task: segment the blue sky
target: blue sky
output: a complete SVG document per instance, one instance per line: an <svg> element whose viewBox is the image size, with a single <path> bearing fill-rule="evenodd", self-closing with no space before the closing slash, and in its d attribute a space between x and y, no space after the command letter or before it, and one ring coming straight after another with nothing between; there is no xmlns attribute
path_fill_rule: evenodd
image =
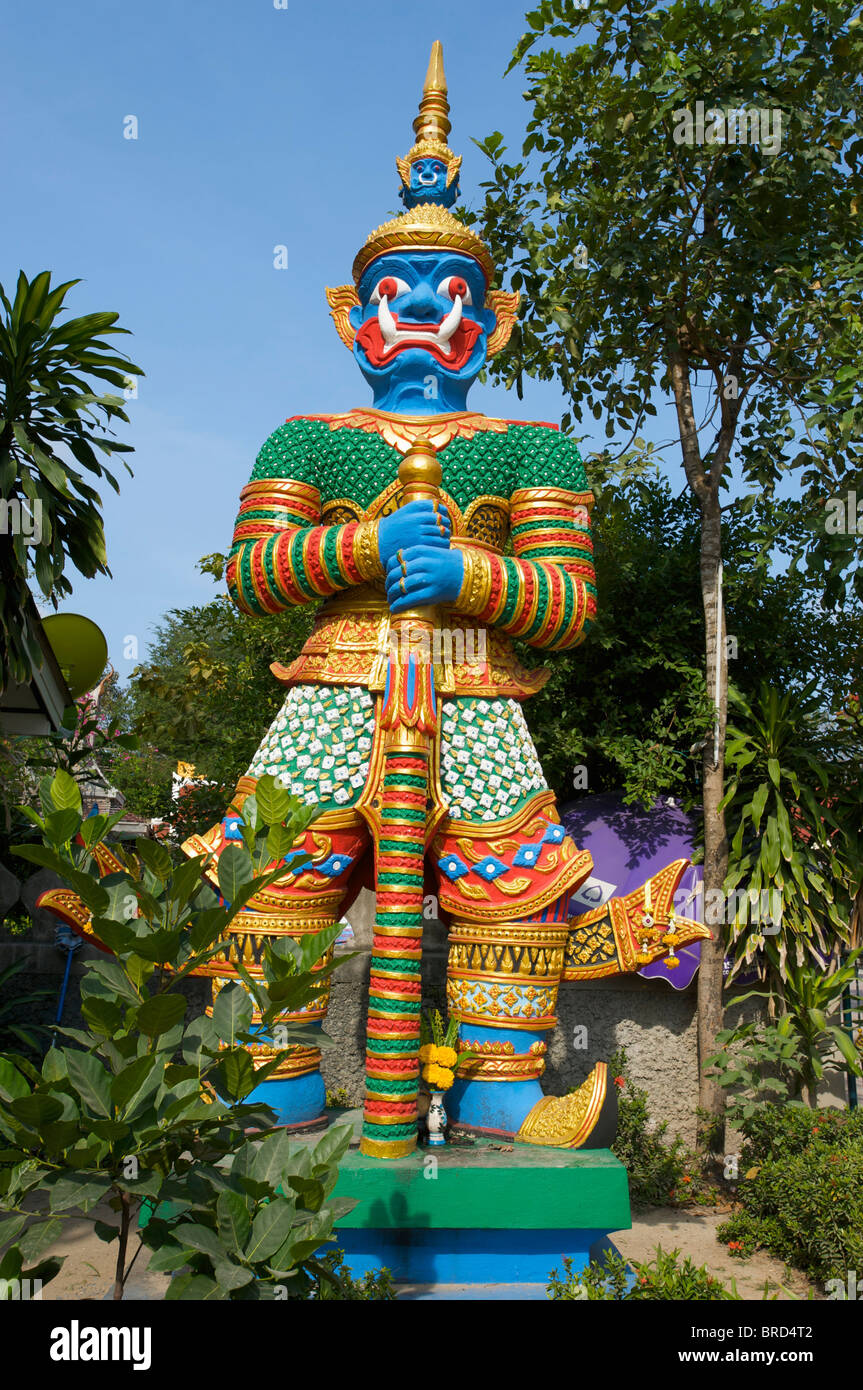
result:
<svg viewBox="0 0 863 1390"><path fill-rule="evenodd" d="M218 588L195 564L202 555L229 547L237 500L262 442L287 416L341 410L369 402L369 392L328 317L323 287L348 282L353 257L370 230L399 209L394 155L407 153L432 40L443 40L453 119L452 147L464 156L461 184L466 205L477 206L489 165L472 142L500 129L509 148L519 149L530 108L523 100L524 72L503 76L524 24L525 0L445 0L430 7L380 0L286 0L161 0L141 5L43 0L7 17L3 33L7 62L0 92L6 198L0 232L0 279L10 287L19 268L83 280L68 298L73 313L113 309L134 337L118 340L147 374L129 407L134 479L123 474L121 494L102 492L112 579L76 580L66 610L86 613L105 630L112 664L124 678L145 655L154 627L165 612L212 599ZM526 382L523 402L499 388L474 387L472 407L508 417L559 420L566 403L555 385ZM660 416L643 430L654 441L675 439L673 412L659 401ZM684 487L676 443L664 455L675 486ZM582 452L606 445L601 421ZM275 247L288 247L288 269L274 269ZM123 138L129 116L137 118L137 139Z"/></svg>
<svg viewBox="0 0 863 1390"><path fill-rule="evenodd" d="M465 156L461 187L474 206L488 165L471 141L499 128L514 145L520 141L527 109L520 74L501 78L524 25L524 0L409 5L383 1L289 0L285 10L268 0L150 0L146 5L45 0L6 12L2 104L5 203L0 236L0 278L8 287L20 268L84 282L69 295L74 313L113 309L135 337L119 341L147 374L130 406L133 479L125 478L119 498L103 493L111 579L80 580L65 608L86 613L103 627L116 670L126 677L136 662L123 655L125 636L137 636L141 657L154 625L166 610L211 599L216 585L195 569L198 557L229 546L237 500L263 439L289 415L346 409L369 401L369 391L331 325L323 287L349 281L352 258L369 231L399 207L394 156L407 152L432 40L443 39L454 127L450 143ZM563 400L554 386L528 386L524 401L480 385L471 396L472 407L503 415L559 420ZM288 270L273 269L273 248L288 247ZM138 140L124 139L124 117L138 118Z"/></svg>

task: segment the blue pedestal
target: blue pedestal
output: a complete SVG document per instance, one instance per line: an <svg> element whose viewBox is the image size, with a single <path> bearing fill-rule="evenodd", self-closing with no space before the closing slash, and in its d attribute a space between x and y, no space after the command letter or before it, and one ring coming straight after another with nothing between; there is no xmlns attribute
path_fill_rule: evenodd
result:
<svg viewBox="0 0 863 1390"><path fill-rule="evenodd" d="M387 1267L397 1282L440 1285L511 1284L547 1286L550 1270L561 1267L564 1254L573 1260L573 1270L581 1270L589 1263L591 1247L607 1233L601 1230L556 1228L518 1231L441 1228L430 1230L339 1230L338 1243L355 1277Z"/></svg>
<svg viewBox="0 0 863 1390"><path fill-rule="evenodd" d="M535 1078L522 1080L499 1080L457 1079L446 1095L445 1106L450 1120L473 1133L511 1137L517 1134L525 1118L544 1095L540 1081ZM472 1025L469 1030L470 1040L480 1043L491 1042L498 1044L512 1043L516 1052L525 1054L534 1042L544 1040L542 1032L491 1028Z"/></svg>
<svg viewBox="0 0 863 1390"><path fill-rule="evenodd" d="M289 1128L304 1127L312 1123L325 1121L325 1105L326 1093L324 1083L319 1070L299 1077L284 1079L268 1079L255 1088L247 1099L247 1103L265 1103L273 1108L277 1116L277 1123Z"/></svg>
<svg viewBox="0 0 863 1390"><path fill-rule="evenodd" d="M621 1163L607 1150L552 1149L516 1143L504 1146L480 1139L474 1144L425 1149L392 1161L363 1156L353 1147L341 1161L335 1196L355 1199L356 1207L338 1222L335 1239L355 1277L387 1266L398 1284L431 1286L431 1292L407 1296L454 1297L458 1295L434 1290L462 1286L477 1289L476 1297L495 1296L494 1288L520 1287L519 1297L544 1298L550 1272L570 1256L575 1271L583 1268L607 1235L631 1226L627 1175Z"/></svg>

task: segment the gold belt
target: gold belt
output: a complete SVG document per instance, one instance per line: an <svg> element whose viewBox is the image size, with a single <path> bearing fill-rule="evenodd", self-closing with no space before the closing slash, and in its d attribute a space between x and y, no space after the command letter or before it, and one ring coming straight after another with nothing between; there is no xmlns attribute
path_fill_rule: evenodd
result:
<svg viewBox="0 0 863 1390"><path fill-rule="evenodd" d="M350 597L341 596L325 601L300 655L288 667L274 662L270 668L281 683L289 687L300 684L358 685L377 693L384 688L390 639L390 614L384 596L369 584L353 590ZM551 674L543 668L528 670L518 662L509 638L495 629L441 606L439 627L435 630L430 658L434 661L436 690L443 696L509 697L522 700L540 690Z"/></svg>

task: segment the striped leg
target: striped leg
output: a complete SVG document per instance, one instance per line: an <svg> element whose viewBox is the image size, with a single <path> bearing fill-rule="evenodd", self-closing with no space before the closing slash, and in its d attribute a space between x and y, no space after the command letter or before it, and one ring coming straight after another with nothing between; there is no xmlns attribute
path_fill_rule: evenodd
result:
<svg viewBox="0 0 863 1390"><path fill-rule="evenodd" d="M543 1097L539 1079L545 1067L546 1035L556 1024L555 1010L568 932L567 920L511 921L495 923L458 922L451 925L447 989L450 1016L459 1019L459 1046L475 1054L460 1065L447 1108L455 1122L473 1132L511 1136L517 1133L526 1117Z"/></svg>
<svg viewBox="0 0 863 1390"><path fill-rule="evenodd" d="M279 1067L247 1096L248 1103L266 1103L275 1111L277 1124L290 1128L302 1129L326 1124L325 1087L320 1071L321 1051L311 1043L291 1044L288 1030L288 1050ZM292 920L284 916L255 912L240 912L231 923L223 952L208 963L203 971L213 979L213 1004L221 989L239 979L234 962L240 962L254 978L263 979L262 959L266 942L289 936L295 939L329 928L336 919L335 913L325 918L297 917ZM280 1023L290 1031L291 1024L320 1030L326 1017L331 983L327 978L318 988L315 998L301 1009L281 1016ZM256 1068L269 1061L285 1046L275 1031L275 1046L263 1040L249 1046ZM261 1027L260 1012L254 1009L250 1031L257 1034ZM334 947L330 947L315 969L321 969L332 960Z"/></svg>

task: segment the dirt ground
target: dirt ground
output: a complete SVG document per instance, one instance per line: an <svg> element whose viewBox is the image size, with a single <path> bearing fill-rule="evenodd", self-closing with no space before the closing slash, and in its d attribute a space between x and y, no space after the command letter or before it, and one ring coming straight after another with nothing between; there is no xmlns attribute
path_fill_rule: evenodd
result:
<svg viewBox="0 0 863 1390"><path fill-rule="evenodd" d="M118 1246L101 1241L95 1234L90 1220L70 1220L66 1223L63 1238L44 1253L67 1257L58 1276L43 1288L43 1300L101 1300L111 1294ZM125 1297L153 1299L161 1298L169 1282L166 1276L147 1273L146 1266L151 1255L143 1248L132 1269ZM109 1224L116 1224L117 1216L107 1206L94 1208L93 1216ZM130 1253L134 1254L139 1242L135 1236L130 1241Z"/></svg>
<svg viewBox="0 0 863 1390"><path fill-rule="evenodd" d="M726 1284L733 1278L743 1299L762 1300L766 1280L779 1300L808 1298L810 1283L801 1273L784 1269L782 1262L760 1252L745 1261L732 1256L716 1238L716 1229L728 1215L709 1208L691 1209L658 1208L634 1213L632 1230L613 1234L612 1241L625 1257L636 1260L649 1260L658 1244L667 1252L679 1247L683 1256L689 1255L697 1266L703 1264ZM103 1299L112 1287L116 1249L97 1239L88 1221L69 1221L63 1240L49 1252L68 1256L58 1277L45 1287L42 1297L47 1300ZM136 1299L161 1299L168 1282L166 1276L147 1273L148 1252L143 1249L130 1275L126 1297ZM111 1222L115 1215L106 1209L97 1213L102 1220ZM816 1287L815 1298L822 1298ZM137 1240L129 1248L134 1252Z"/></svg>
<svg viewBox="0 0 863 1390"><path fill-rule="evenodd" d="M706 1207L679 1209L665 1207L633 1212L631 1231L616 1233L611 1239L624 1256L633 1260L649 1260L659 1244L667 1253L678 1247L683 1257L690 1256L695 1266L706 1265L709 1271L727 1285L734 1279L738 1293L745 1299L762 1300L766 1281L771 1296L778 1295L778 1300L807 1299L811 1287L817 1300L825 1296L799 1271L787 1269L781 1261L761 1251L746 1259L736 1258L716 1237L717 1228L728 1219L728 1211Z"/></svg>

